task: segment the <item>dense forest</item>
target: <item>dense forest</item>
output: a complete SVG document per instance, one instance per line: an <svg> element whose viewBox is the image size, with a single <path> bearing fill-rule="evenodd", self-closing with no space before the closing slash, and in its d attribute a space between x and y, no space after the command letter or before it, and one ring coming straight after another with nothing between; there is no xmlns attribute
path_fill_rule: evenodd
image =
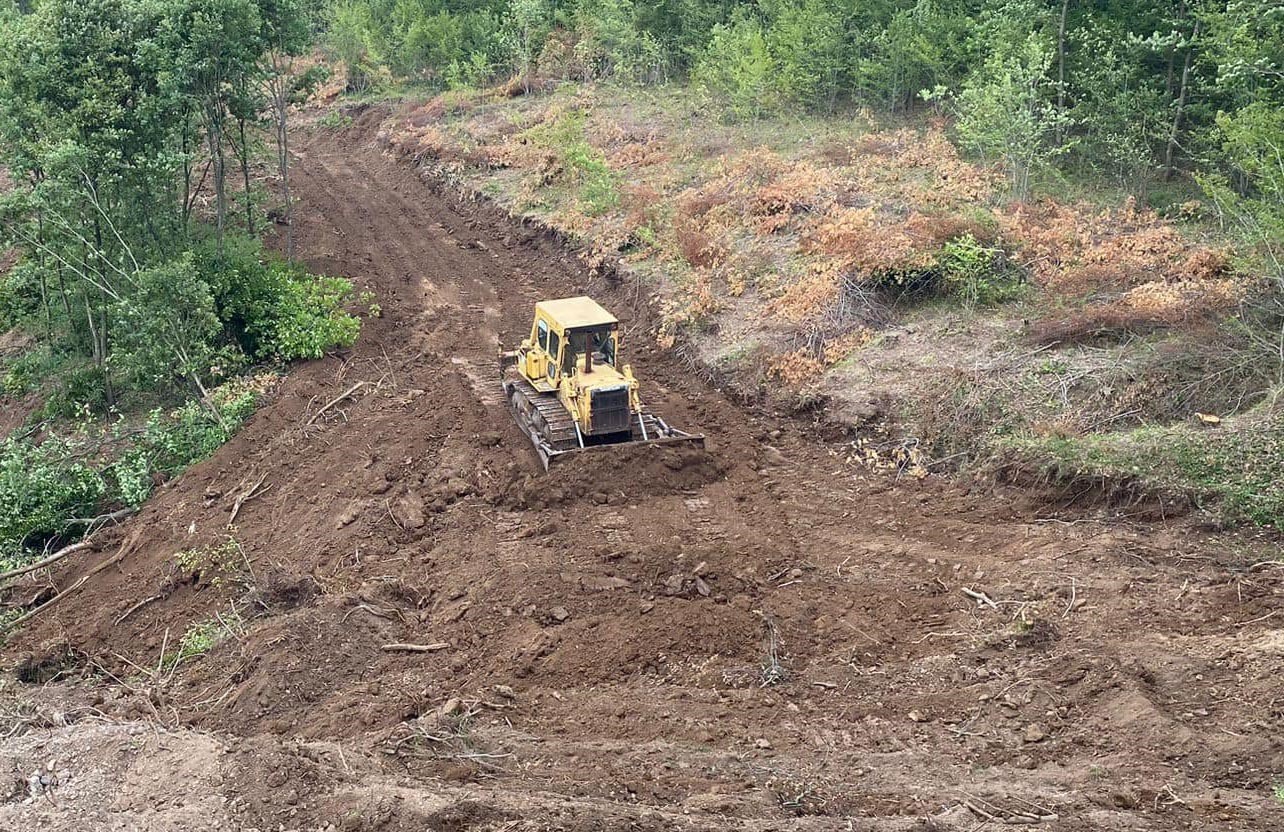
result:
<svg viewBox="0 0 1284 832"><path fill-rule="evenodd" d="M0 442L0 557L54 540L67 531L66 517L91 516L101 504L138 505L155 482L211 452L249 412L257 387L251 373L294 358L313 357L355 338L359 321L342 310L352 291L346 280L316 277L260 248L267 209L282 218L289 248L287 110L317 78L290 68L312 43L317 19L305 5L291 1L147 2L128 0L53 0L0 10L0 160L12 185L0 199L0 237L22 255L0 284L0 332L20 322L40 344L1 366L3 393L16 398L43 386L50 388L29 427ZM120 420L88 430L49 431L57 420L76 422L114 413ZM265 156L274 160L270 188L260 171Z"/></svg>
<svg viewBox="0 0 1284 832"><path fill-rule="evenodd" d="M1027 191L1031 172L1053 167L1067 174L1102 177L1138 192L1179 172L1199 172L1204 186L1255 222L1277 226L1284 179L1278 150L1284 139L1284 3L1248 0L805 0L742 2L687 0L642 3L620 0L454 2L450 0L339 0L328 11L328 42L348 64L348 87L358 90L387 76L416 78L440 86L475 85L515 76L531 84L540 79L610 80L630 85L687 81L706 91L730 118L751 118L788 109L830 113L861 106L891 115L926 108L957 117L957 136L964 147L1005 164L1020 195Z"/></svg>

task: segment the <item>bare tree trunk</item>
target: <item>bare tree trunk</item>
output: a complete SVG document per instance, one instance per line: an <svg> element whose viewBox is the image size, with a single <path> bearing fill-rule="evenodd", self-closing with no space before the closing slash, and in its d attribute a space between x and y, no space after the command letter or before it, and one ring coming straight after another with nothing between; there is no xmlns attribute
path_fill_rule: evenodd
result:
<svg viewBox="0 0 1284 832"><path fill-rule="evenodd" d="M40 292L42 305L44 311L46 335L47 341L52 345L53 337L52 315L47 285L44 227L43 218L43 210L37 214L38 220L38 238L40 245L38 256L38 265Z"/></svg>
<svg viewBox="0 0 1284 832"><path fill-rule="evenodd" d="M90 332L91 350L91 354L96 367L102 367L102 361L99 350L100 344L98 337L97 328L89 300L88 291L82 291L82 298L84 306L85 318Z"/></svg>
<svg viewBox="0 0 1284 832"><path fill-rule="evenodd" d="M95 322L95 315L89 300L89 295L86 290L82 295L85 311L86 320L90 331L92 356L96 367L102 378L104 394L109 407L115 407L114 391L111 383L106 354L106 347L105 328L106 324L105 309L102 311L101 326Z"/></svg>
<svg viewBox="0 0 1284 832"><path fill-rule="evenodd" d="M68 327L73 327L75 319L71 307L63 269L63 265L60 261L56 266L55 271L59 287L59 291L66 316L67 314Z"/></svg>
<svg viewBox="0 0 1284 832"><path fill-rule="evenodd" d="M244 198L247 227L247 233L251 236L255 235L254 229L253 212L251 196L251 185L248 158L249 153L246 130L246 120L242 117L238 118L240 142L239 150L241 170L243 176Z"/></svg>
<svg viewBox="0 0 1284 832"><path fill-rule="evenodd" d="M274 50L270 55L270 69L266 82L266 87L272 108L277 156L277 171L282 183L282 191L287 259L293 259L294 251L293 207L289 179L289 152L288 119L290 86L288 82L291 60L280 50Z"/></svg>
<svg viewBox="0 0 1284 832"><path fill-rule="evenodd" d="M189 144L190 132L189 134L190 119L185 112L183 119L183 124L181 132L181 148L184 172L182 213L183 235L187 236L195 197L192 191L192 168Z"/></svg>
<svg viewBox="0 0 1284 832"><path fill-rule="evenodd" d="M1192 33L1191 41L1184 58L1178 98L1176 104L1173 121L1165 154L1164 181L1170 180L1175 170L1175 159L1181 127L1188 96L1190 71L1197 38L1200 30L1200 21L1196 20Z"/></svg>
<svg viewBox="0 0 1284 832"><path fill-rule="evenodd" d="M100 297L99 324L96 331L98 343L95 350L102 373L105 396L109 407L115 407L114 389L111 382L109 364L110 347L108 309L109 298L105 286L108 282L108 255L105 249L101 222L98 213L94 214L94 240L96 249L95 253L99 264L99 277L101 284L99 290ZM97 194L97 182L92 184L92 191Z"/></svg>
<svg viewBox="0 0 1284 832"><path fill-rule="evenodd" d="M1069 0L1062 0L1062 4L1058 35L1058 111L1064 113L1065 107L1066 61L1066 28Z"/></svg>
<svg viewBox="0 0 1284 832"><path fill-rule="evenodd" d="M41 301L44 312L46 339L48 343L52 344L53 340L53 332L52 315L45 270L42 264L39 270L39 278Z"/></svg>
<svg viewBox="0 0 1284 832"><path fill-rule="evenodd" d="M216 212L216 230L217 249L220 255L223 250L223 242L226 219L226 171L221 126L221 112L214 112L210 107L207 139L214 176Z"/></svg>
<svg viewBox="0 0 1284 832"><path fill-rule="evenodd" d="M104 292L101 299L102 305L100 312L99 336L101 341L99 350L102 357L102 371L105 397L109 408L115 408L116 400L110 373L109 357L110 351L109 320L107 306L107 298Z"/></svg>
<svg viewBox="0 0 1284 832"><path fill-rule="evenodd" d="M288 259L294 259L294 234L292 198L289 179L289 172L288 103L283 96L279 106L278 123L278 165L282 184L286 229L286 254Z"/></svg>

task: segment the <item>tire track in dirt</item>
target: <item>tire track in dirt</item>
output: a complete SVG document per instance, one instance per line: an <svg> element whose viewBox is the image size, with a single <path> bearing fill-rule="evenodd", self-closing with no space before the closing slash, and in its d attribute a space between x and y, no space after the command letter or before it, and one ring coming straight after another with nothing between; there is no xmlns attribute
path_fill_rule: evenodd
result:
<svg viewBox="0 0 1284 832"><path fill-rule="evenodd" d="M928 815L950 830L975 826L963 794L1017 807L1023 799L1058 811L1058 829L1261 829L1268 779L1283 768L1278 697L1270 680L1284 665L1270 619L1244 625L1280 606L1274 577L1236 574L1216 545L1180 527L1033 523L1035 503L1018 492L969 491L938 480L896 483L847 464L843 448L811 439L806 423L776 419L732 403L640 336L650 321L629 287L592 277L540 235L478 205L450 203L417 180L414 167L380 153L372 138L384 113L369 111L351 129L299 135L297 248L311 268L352 276L384 307L352 351L298 367L236 438L210 460L164 488L120 534L136 544L122 564L21 634L6 655L58 656L67 645L124 678L196 622L235 612L244 626L148 696L136 686L110 686L95 706L110 714L211 730L254 754L227 779L245 794L239 821L261 827L289 805L299 823L356 815L367 828L544 828L838 828L911 829ZM535 299L583 292L632 319L634 342L625 346L657 410L676 424L710 434L709 459L635 452L542 474L525 439L485 391L496 334L510 342L524 334ZM173 554L233 535L251 568L180 570ZM231 501L261 473L272 490L242 507L235 531L226 528ZM318 408L360 379L376 384L309 426ZM450 649L426 654L385 653L380 644L438 641ZM784 683L766 687L770 620ZM119 614L153 592L164 596L117 626ZM98 557L55 576L71 581ZM978 608L964 586L995 600Z"/></svg>

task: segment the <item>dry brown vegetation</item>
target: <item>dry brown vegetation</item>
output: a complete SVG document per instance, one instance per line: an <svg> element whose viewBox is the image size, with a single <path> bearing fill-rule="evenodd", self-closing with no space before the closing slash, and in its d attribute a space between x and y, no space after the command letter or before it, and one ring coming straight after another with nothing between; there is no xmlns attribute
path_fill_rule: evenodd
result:
<svg viewBox="0 0 1284 832"><path fill-rule="evenodd" d="M679 94L647 99L588 85L514 99L508 90L443 95L390 122L383 138L390 146L432 165L437 172L566 233L598 264L619 263L653 281L665 311L662 345L684 337L747 392L769 390L791 402L822 396L851 403L862 420L871 412L865 401L902 403L876 409L884 418L900 412L904 429L933 436L976 436L994 427L973 417L981 399L1022 416L1019 430L1053 436L1125 424L1154 408L1126 406L1139 400L1195 402L1199 361L1169 361L1161 373L1132 365L1149 360L1137 337L1178 339L1161 349L1199 350L1202 338L1216 338L1216 322L1253 294L1252 282L1234 269L1232 252L1212 235L1121 197L1112 206L1041 199L1013 202L999 173L961 157L940 120L911 126L884 126L870 120L786 122L726 127L689 119L691 103ZM942 252L960 241L991 253L1028 284L1021 301L978 311L930 301L944 293ZM1200 214L1197 202L1167 212L1187 220ZM964 397L950 393L966 383L977 388ZM1112 413L1096 414L1104 394Z"/></svg>

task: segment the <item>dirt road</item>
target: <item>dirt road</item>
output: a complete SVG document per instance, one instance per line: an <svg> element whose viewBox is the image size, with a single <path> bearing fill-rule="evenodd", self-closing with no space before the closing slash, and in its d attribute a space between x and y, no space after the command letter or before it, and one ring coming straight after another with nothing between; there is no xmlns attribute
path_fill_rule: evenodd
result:
<svg viewBox="0 0 1284 832"><path fill-rule="evenodd" d="M1 696L31 702L0 754L24 780L34 767L67 770L52 799L23 800L25 784L0 809L0 827L174 829L968 829L1018 818L1055 830L1284 829L1284 807L1270 795L1284 771L1280 570L1227 540L1197 536L1184 522L1131 524L1049 516L1034 497L930 479L921 483L869 473L799 423L731 402L650 338L645 287L593 278L538 231L433 192L406 162L383 155L374 137L383 114L367 113L342 132L317 129L298 136L299 251L314 270L351 276L382 306L353 351L297 368L231 444L163 490L94 555L54 576L64 586L107 557L124 557L28 628L4 650L25 683ZM709 435L708 457L645 452L545 473L499 402L493 368L497 339L519 340L538 298L590 293L626 320L625 345L652 407L677 425ZM171 671L154 668L193 625L212 622L236 634ZM446 644L427 653L382 650L392 643ZM316 413L360 381L352 397Z"/></svg>

